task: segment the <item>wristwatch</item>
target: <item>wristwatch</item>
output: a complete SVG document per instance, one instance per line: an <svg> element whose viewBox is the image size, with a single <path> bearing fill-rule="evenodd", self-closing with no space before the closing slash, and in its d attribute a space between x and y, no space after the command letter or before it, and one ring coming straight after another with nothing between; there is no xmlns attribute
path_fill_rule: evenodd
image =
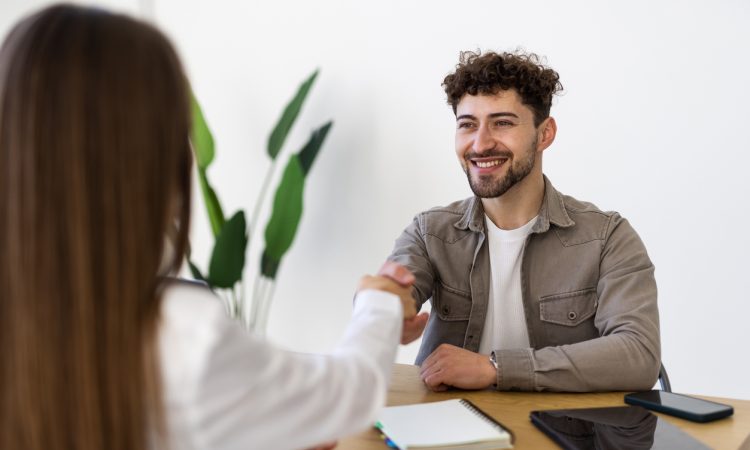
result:
<svg viewBox="0 0 750 450"><path fill-rule="evenodd" d="M498 365L495 352L493 351L492 351L489 357L489 362L492 364L496 371L498 370Z"/></svg>

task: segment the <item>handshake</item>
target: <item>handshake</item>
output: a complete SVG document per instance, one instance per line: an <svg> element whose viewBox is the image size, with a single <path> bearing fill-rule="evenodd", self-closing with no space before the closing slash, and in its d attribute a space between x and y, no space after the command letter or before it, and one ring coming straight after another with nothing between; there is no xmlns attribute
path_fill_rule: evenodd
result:
<svg viewBox="0 0 750 450"><path fill-rule="evenodd" d="M420 377L427 387L434 391L443 391L451 387L463 389L485 389L496 383L498 369L491 363L488 355L478 353L459 347L443 343L420 363ZM427 312L416 315L416 302L412 295L412 287L415 281L414 275L406 268L394 262L388 261L382 267L376 276L365 276L361 279L358 290L372 289L389 292L398 296L402 303L404 320L401 337L401 344L409 344L421 336L429 317Z"/></svg>
<svg viewBox="0 0 750 450"><path fill-rule="evenodd" d="M412 286L415 280L414 276L408 269L397 263L387 260L375 276L365 275L361 280L358 287L358 291L369 289L381 290L396 295L400 298L403 310L404 321L402 331L401 344L408 344L420 337L428 321L429 313L424 312L417 315L416 301L412 294Z"/></svg>

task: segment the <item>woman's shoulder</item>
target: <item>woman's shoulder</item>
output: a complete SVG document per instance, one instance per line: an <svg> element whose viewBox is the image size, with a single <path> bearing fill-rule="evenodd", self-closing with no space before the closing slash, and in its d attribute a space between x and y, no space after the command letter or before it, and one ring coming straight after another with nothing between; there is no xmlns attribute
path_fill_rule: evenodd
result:
<svg viewBox="0 0 750 450"><path fill-rule="evenodd" d="M214 294L208 286L202 283L183 279L170 278L165 283L162 295L162 311L163 315L171 316L172 315L182 316L186 315L199 317L205 314L212 316L216 314L223 314L223 306L220 298Z"/></svg>
<svg viewBox="0 0 750 450"><path fill-rule="evenodd" d="M166 284L162 294L160 332L163 344L173 351L177 348L193 348L191 353L200 352L201 346L207 351L218 340L226 327L230 326L231 320L227 317L223 303L207 286L186 280L170 279Z"/></svg>
<svg viewBox="0 0 750 450"><path fill-rule="evenodd" d="M195 395L207 372L211 370L211 360L222 347L221 343L232 329L232 320L228 318L221 300L207 286L181 280L168 280L162 293L161 310L159 329L159 340L160 357L165 386L166 401L169 409L177 408L186 402L190 403L189 397Z"/></svg>

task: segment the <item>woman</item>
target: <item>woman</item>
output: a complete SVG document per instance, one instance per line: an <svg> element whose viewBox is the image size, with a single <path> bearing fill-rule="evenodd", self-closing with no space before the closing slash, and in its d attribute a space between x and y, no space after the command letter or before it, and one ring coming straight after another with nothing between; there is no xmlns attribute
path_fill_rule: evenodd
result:
<svg viewBox="0 0 750 450"><path fill-rule="evenodd" d="M415 315L409 292L410 275L395 265L386 269L403 284L380 277L364 277L356 298L354 317L340 346L328 357L287 353L249 335L225 317L220 303L205 291L165 282L160 267L177 272L186 244L191 202L188 89L178 58L163 34L143 23L99 10L64 5L48 8L16 25L0 51L0 322L0 449L298 448L323 442L367 426L382 401L404 318ZM177 256L165 257L165 235L177 226L172 240Z"/></svg>

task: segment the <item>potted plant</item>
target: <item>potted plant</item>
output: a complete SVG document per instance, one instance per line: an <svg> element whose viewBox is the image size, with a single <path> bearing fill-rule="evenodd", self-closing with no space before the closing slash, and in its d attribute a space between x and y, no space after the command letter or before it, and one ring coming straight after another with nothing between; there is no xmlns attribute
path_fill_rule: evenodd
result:
<svg viewBox="0 0 750 450"><path fill-rule="evenodd" d="M329 121L313 131L307 141L298 152L290 156L274 194L272 210L263 233L265 244L253 283L252 296L249 306L246 298L244 273L247 253L258 230L257 226L262 205L268 196L268 188L286 140L318 75L317 69L302 83L282 114L269 136L266 152L271 161L266 174L249 223L243 210L236 211L229 219L225 215L219 199L209 180L208 169L214 160L215 150L214 140L198 102L193 96L193 127L191 141L195 156L199 182L212 232L215 240L207 271L202 272L188 255L189 268L195 278L203 281L223 299L230 315L239 320L248 328L261 334L265 333L270 306L282 259L293 243L302 214L305 180L334 122Z"/></svg>

